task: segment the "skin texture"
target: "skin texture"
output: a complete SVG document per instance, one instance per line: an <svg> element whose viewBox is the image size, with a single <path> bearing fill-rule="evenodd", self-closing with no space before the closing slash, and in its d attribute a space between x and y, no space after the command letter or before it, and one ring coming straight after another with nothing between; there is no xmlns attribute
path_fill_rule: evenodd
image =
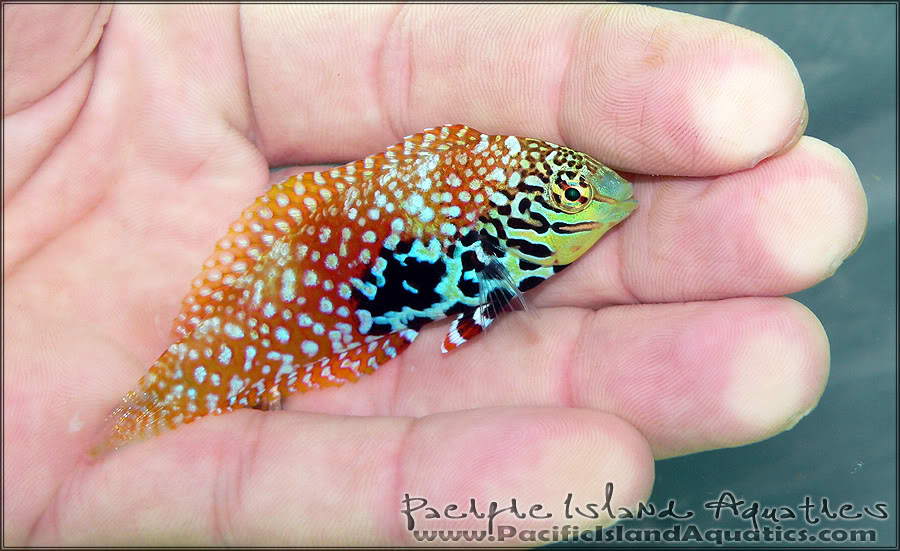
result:
<svg viewBox="0 0 900 551"><path fill-rule="evenodd" d="M568 491L585 501L599 501L606 481L614 481L616 505L627 506L650 496L654 459L759 441L790 428L816 405L828 377L828 340L813 313L784 296L828 278L859 245L866 223L866 200L852 164L838 149L802 134L807 120L803 87L790 59L766 38L726 24L639 6L232 6L104 6L4 5L4 426L4 544L413 544L400 513L404 492L442 508L452 502L540 503L558 517ZM575 264L529 295L538 316L503 315L479 340L444 358L439 349L449 321L428 326L405 353L355 385L289 397L282 412L241 411L199 422L91 463L85 454L105 415L168 343L168 329L190 280L228 222L274 180L267 166L299 165L288 173L362 157L424 128L458 120L487 132L538 137L585 151L633 181L640 208ZM484 522L419 520L415 528L484 528ZM513 520L518 529L553 525L551 520Z"/></svg>

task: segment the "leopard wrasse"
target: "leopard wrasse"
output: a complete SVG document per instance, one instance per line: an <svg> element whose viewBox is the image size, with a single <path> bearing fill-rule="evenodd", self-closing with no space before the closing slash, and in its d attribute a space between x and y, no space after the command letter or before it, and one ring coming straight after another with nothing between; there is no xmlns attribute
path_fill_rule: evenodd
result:
<svg viewBox="0 0 900 551"><path fill-rule="evenodd" d="M583 153L538 139L486 134L463 125L446 125L413 135L383 152L331 170L295 175L270 188L234 221L194 280L174 324L175 341L159 358L109 417L93 456L202 418L248 407L267 409L278 407L282 395L351 383L389 361L408 347L424 324L447 317L454 317L441 349L445 354L479 335L502 311L525 305L523 293L565 268L636 208L631 184L605 165Z"/></svg>

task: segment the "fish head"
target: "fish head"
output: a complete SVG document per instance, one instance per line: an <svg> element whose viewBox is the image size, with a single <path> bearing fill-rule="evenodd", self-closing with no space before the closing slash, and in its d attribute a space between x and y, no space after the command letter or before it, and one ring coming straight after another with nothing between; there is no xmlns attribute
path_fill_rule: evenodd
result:
<svg viewBox="0 0 900 551"><path fill-rule="evenodd" d="M581 256L608 231L635 210L638 204L633 198L632 185L610 168L585 154L568 148L548 144L544 149L531 147L543 153L531 162L522 163L519 175L511 180L505 191L506 202L501 198L502 205L494 203L489 218L502 223L502 232L485 226L497 239L500 245L514 255L527 261L544 266L568 265Z"/></svg>

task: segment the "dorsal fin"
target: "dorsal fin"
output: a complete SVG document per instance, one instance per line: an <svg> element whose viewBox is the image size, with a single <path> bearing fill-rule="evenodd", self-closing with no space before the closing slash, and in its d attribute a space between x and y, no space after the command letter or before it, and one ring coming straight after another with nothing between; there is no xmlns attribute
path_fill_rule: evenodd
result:
<svg viewBox="0 0 900 551"><path fill-rule="evenodd" d="M364 184L386 171L411 169L424 155L446 151L456 146L476 144L484 138L481 133L462 125L445 125L408 136L401 142L390 147L384 152L326 171L302 173L273 186L250 206L229 227L228 233L218 240L214 252L204 261L201 271L192 281L192 288L182 301L182 307L174 322L173 334L178 340L189 334L213 311L215 302L222 302L225 288L232 287L243 274L248 273L260 258L268 253L279 238L299 229L303 223L321 209L346 209L366 191Z"/></svg>
<svg viewBox="0 0 900 551"><path fill-rule="evenodd" d="M182 308L175 320L173 331L176 338L181 338L193 331L212 310L212 303L222 301L222 288L231 287L243 275L252 271L253 266L267 253L279 238L297 229L318 210L333 202L336 196L346 188L348 179L354 180L354 168L342 167L326 173L306 173L291 177L271 188L242 213L229 227L228 233L217 242L214 252L204 261L201 271L192 281L192 288L182 301Z"/></svg>

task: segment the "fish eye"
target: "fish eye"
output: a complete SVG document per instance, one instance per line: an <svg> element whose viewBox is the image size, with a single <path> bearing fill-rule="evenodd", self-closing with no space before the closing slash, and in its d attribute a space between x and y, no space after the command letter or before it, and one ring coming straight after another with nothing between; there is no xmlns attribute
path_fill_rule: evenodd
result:
<svg viewBox="0 0 900 551"><path fill-rule="evenodd" d="M551 187L550 194L554 204L562 211L569 214L575 214L585 209L591 202L593 198L593 190L592 186L576 179L559 178Z"/></svg>

